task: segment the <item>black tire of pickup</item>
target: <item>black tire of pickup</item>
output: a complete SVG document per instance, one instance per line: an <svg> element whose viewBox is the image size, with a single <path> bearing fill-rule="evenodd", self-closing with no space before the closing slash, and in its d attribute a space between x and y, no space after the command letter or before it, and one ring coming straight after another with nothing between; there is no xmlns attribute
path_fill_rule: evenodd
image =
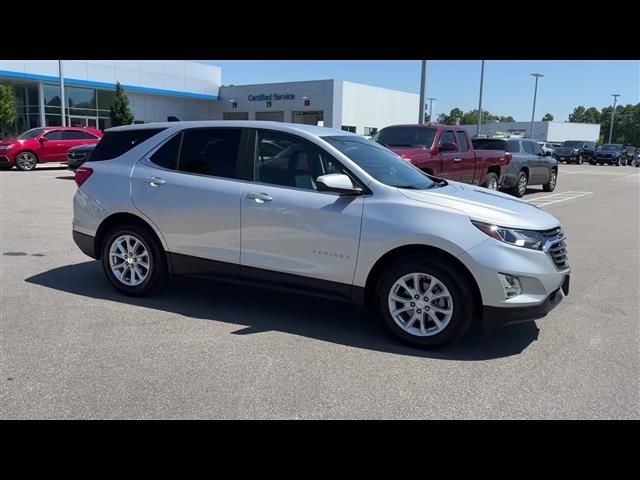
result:
<svg viewBox="0 0 640 480"><path fill-rule="evenodd" d="M498 190L498 177L495 173L491 172L488 172L485 181L482 186L491 190Z"/></svg>

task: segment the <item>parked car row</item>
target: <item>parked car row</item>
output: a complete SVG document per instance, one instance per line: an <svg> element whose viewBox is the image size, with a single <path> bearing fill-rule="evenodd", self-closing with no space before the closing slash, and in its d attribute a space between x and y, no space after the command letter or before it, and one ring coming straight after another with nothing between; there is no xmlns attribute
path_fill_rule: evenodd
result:
<svg viewBox="0 0 640 480"><path fill-rule="evenodd" d="M635 155L638 149L637 147L620 144L606 144L598 147L594 141L575 140L565 141L561 146L555 146L553 153L554 157L560 162L582 164L586 161L592 165L603 164L621 166L633 164Z"/></svg>

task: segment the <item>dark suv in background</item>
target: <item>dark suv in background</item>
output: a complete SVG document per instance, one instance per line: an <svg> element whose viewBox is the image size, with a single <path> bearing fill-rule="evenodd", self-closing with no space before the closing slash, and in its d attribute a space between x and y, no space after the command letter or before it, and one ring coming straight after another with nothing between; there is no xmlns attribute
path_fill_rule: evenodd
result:
<svg viewBox="0 0 640 480"><path fill-rule="evenodd" d="M596 143L592 141L576 140L571 140L563 142L562 146L556 148L554 155L559 162L565 161L567 163L574 163L581 164L585 161L591 162L595 156L596 148Z"/></svg>
<svg viewBox="0 0 640 480"><path fill-rule="evenodd" d="M592 163L593 164L605 164L618 166L627 164L627 151L624 145L620 144L606 144L599 148Z"/></svg>

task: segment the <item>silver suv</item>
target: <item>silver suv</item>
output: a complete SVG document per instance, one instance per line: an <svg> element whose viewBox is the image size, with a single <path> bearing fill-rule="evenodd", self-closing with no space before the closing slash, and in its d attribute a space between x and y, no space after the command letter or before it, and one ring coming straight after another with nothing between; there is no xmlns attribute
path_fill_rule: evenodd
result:
<svg viewBox="0 0 640 480"><path fill-rule="evenodd" d="M379 144L344 131L307 125L251 121L204 121L135 125L108 129L87 163L77 170L74 203L73 238L83 253L100 260L107 278L115 288L129 295L144 295L156 289L167 276L194 275L338 298L373 307L397 337L423 347L441 346L462 337L475 317L490 325L536 319L548 314L568 292L570 272L562 228L553 216L516 198L480 187L442 180L425 174Z"/></svg>

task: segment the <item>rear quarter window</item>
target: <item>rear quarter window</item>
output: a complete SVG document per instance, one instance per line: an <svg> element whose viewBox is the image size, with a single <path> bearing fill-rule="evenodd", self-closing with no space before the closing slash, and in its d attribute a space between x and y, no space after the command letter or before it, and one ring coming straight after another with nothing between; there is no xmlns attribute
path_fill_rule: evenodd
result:
<svg viewBox="0 0 640 480"><path fill-rule="evenodd" d="M91 158L91 162L108 160L116 158L130 150L139 144L164 130L165 129L140 129L138 130L130 130L110 132L106 132L92 153Z"/></svg>

